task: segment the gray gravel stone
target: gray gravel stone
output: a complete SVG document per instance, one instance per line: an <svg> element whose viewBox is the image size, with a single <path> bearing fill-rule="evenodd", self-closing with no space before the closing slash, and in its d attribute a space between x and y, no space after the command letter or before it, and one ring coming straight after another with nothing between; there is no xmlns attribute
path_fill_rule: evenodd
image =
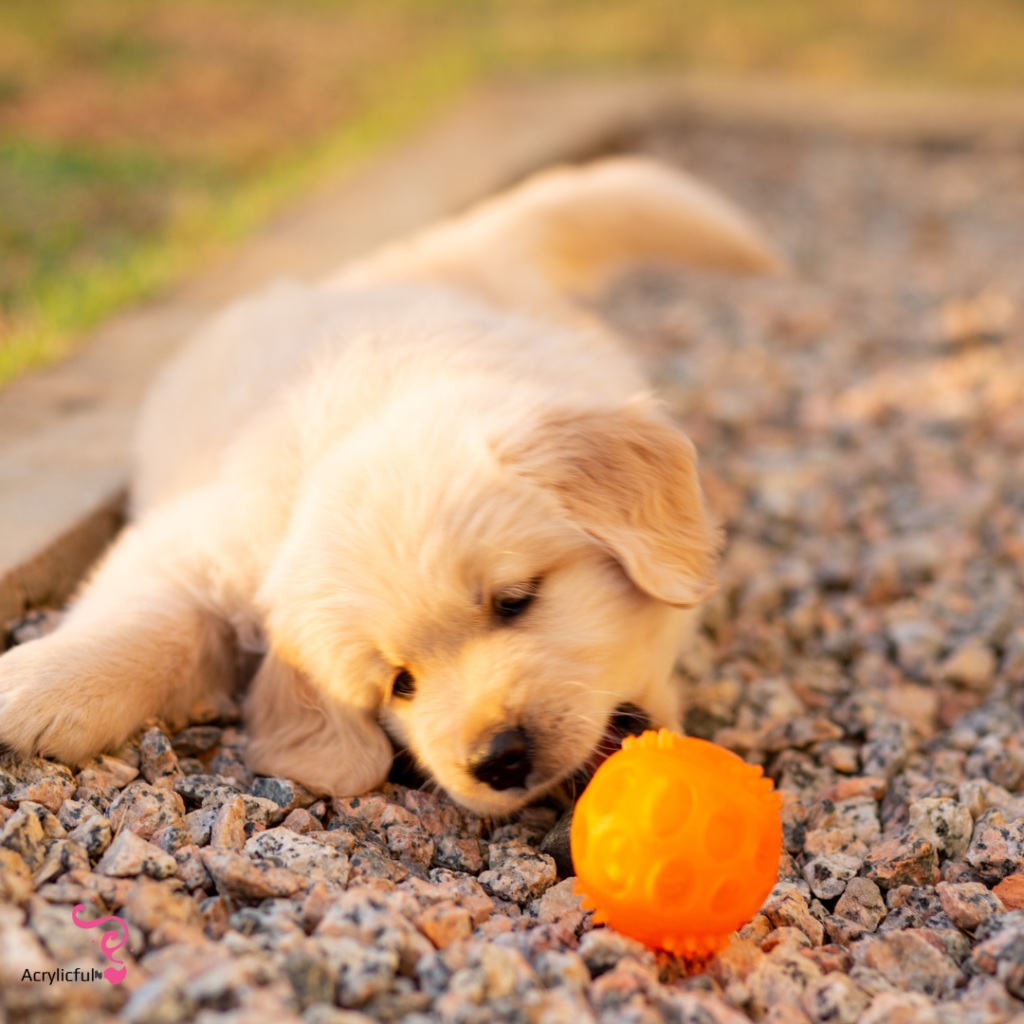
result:
<svg viewBox="0 0 1024 1024"><path fill-rule="evenodd" d="M484 868L484 861L479 848L479 842L474 838L462 838L443 834L436 839L434 861L436 865L458 871L463 871L477 874Z"/></svg>
<svg viewBox="0 0 1024 1024"><path fill-rule="evenodd" d="M881 833L877 802L871 797L858 796L835 802L832 814L832 827L839 829L850 829L856 838L870 847L880 839Z"/></svg>
<svg viewBox="0 0 1024 1024"><path fill-rule="evenodd" d="M824 936L824 930L822 925L809 910L807 902L799 893L794 890L779 892L775 890L762 907L762 912L776 928L797 928L807 936L812 946L821 946Z"/></svg>
<svg viewBox="0 0 1024 1024"><path fill-rule="evenodd" d="M387 829L387 844L393 855L403 861L417 863L426 868L434 861L436 849L435 842L423 827L404 825L394 825Z"/></svg>
<svg viewBox="0 0 1024 1024"><path fill-rule="evenodd" d="M286 955L281 966L282 971L290 982L300 1006L305 1007L312 1005L333 1003L335 994L335 980L328 967L323 956L315 955L311 949L295 949Z"/></svg>
<svg viewBox="0 0 1024 1024"><path fill-rule="evenodd" d="M534 966L541 983L548 988L564 986L579 992L585 991L591 980L591 969L578 953L571 951L548 950L538 954L534 961Z"/></svg>
<svg viewBox="0 0 1024 1024"><path fill-rule="evenodd" d="M859 1020L857 1024L940 1024L938 1014L932 1002L925 996L915 992L901 992L885 991L874 996L869 1007Z"/></svg>
<svg viewBox="0 0 1024 1024"><path fill-rule="evenodd" d="M848 883L842 895L837 902L834 911L835 915L859 924L869 932L874 932L885 918L888 912L877 885L868 878L853 878Z"/></svg>
<svg viewBox="0 0 1024 1024"><path fill-rule="evenodd" d="M167 878L175 874L177 863L175 858L132 832L126 830L119 833L110 845L96 866L96 873L116 877L128 877L145 874L158 879Z"/></svg>
<svg viewBox="0 0 1024 1024"><path fill-rule="evenodd" d="M113 834L111 822L97 813L94 817L88 818L68 833L68 838L82 845L91 857L97 857L103 854L111 842Z"/></svg>
<svg viewBox="0 0 1024 1024"><path fill-rule="evenodd" d="M976 944L971 954L971 963L977 973L993 975L1003 982L1010 993L1018 998L1024 998L1024 911L1014 911L1001 915L994 915L979 925L975 933Z"/></svg>
<svg viewBox="0 0 1024 1024"><path fill-rule="evenodd" d="M189 844L201 846L209 845L213 826L219 812L219 808L213 807L202 807L186 814L183 819L182 827Z"/></svg>
<svg viewBox="0 0 1024 1024"><path fill-rule="evenodd" d="M939 880L938 855L935 846L927 839L911 831L880 843L870 849L864 863L864 875L874 881L884 890L906 885L932 885Z"/></svg>
<svg viewBox="0 0 1024 1024"><path fill-rule="evenodd" d="M90 868L89 856L83 846L66 839L58 839L50 843L43 863L32 875L33 885L40 887L66 872L88 872Z"/></svg>
<svg viewBox="0 0 1024 1024"><path fill-rule="evenodd" d="M522 904L541 894L557 880L557 870L553 858L517 840L489 844L489 870L480 874L480 883L498 897Z"/></svg>
<svg viewBox="0 0 1024 1024"><path fill-rule="evenodd" d="M579 933L592 916L590 912L583 910L581 906L583 897L574 891L576 878L568 878L547 889L541 898L530 903L527 909L541 924L555 923L562 924L573 933Z"/></svg>
<svg viewBox="0 0 1024 1024"><path fill-rule="evenodd" d="M139 774L138 766L129 763L121 758L109 755L99 755L83 766L76 779L80 788L92 786L102 777L102 787L107 786L119 790L137 778Z"/></svg>
<svg viewBox="0 0 1024 1024"><path fill-rule="evenodd" d="M950 958L927 939L922 930L908 929L900 932L891 932L879 937L868 937L855 945L853 952L856 960L879 973L891 984L897 987L941 999L949 998L962 980L961 972Z"/></svg>
<svg viewBox="0 0 1024 1024"><path fill-rule="evenodd" d="M179 758L184 757L190 757L207 751L214 747L220 740L223 731L220 727L209 725L201 725L187 728L175 735L172 742L172 748Z"/></svg>
<svg viewBox="0 0 1024 1024"><path fill-rule="evenodd" d="M221 893L230 897L245 899L261 899L272 896L290 896L306 888L309 882L300 875L283 868L258 864L239 853L205 847L199 851L204 865Z"/></svg>
<svg viewBox="0 0 1024 1024"><path fill-rule="evenodd" d="M24 859L16 851L6 848L0 848L0 902L24 905L32 895L34 889L32 873Z"/></svg>
<svg viewBox="0 0 1024 1024"><path fill-rule="evenodd" d="M9 802L19 804L26 801L37 803L43 806L52 813L56 814L65 800L70 799L76 788L75 784L71 778L66 775L42 779L22 786L14 790L7 798Z"/></svg>
<svg viewBox="0 0 1024 1024"><path fill-rule="evenodd" d="M168 826L183 827L185 807L181 797L174 790L160 788L145 782L136 781L121 790L111 802L106 812L115 830L126 830L134 832L144 839L150 839L157 830Z"/></svg>
<svg viewBox="0 0 1024 1024"><path fill-rule="evenodd" d="M173 789L176 778L182 774L178 762L177 756L167 736L159 728L155 727L148 730L139 741L140 771L145 781L159 788Z"/></svg>
<svg viewBox="0 0 1024 1024"><path fill-rule="evenodd" d="M214 792L226 788L236 793L240 791L240 787L230 780L219 775L200 775L182 776L175 779L174 789L189 806L199 806Z"/></svg>
<svg viewBox="0 0 1024 1024"><path fill-rule="evenodd" d="M191 1019L197 1011L195 1003L184 994L185 981L184 970L171 970L151 978L132 993L122 1012L124 1019L133 1024L174 1024Z"/></svg>
<svg viewBox="0 0 1024 1024"><path fill-rule="evenodd" d="M498 1019L513 1015L517 1006L539 986L536 975L526 959L518 951L492 945L480 944L469 951L464 965L455 971L449 981L447 991L435 1002L435 1013L446 1023L466 1019L466 1009L471 1006L486 1007L488 1012Z"/></svg>
<svg viewBox="0 0 1024 1024"><path fill-rule="evenodd" d="M278 820L282 820L289 813L296 808L307 808L315 802L317 796L298 783L284 778L272 777L257 777L249 788L252 796L272 801L278 808Z"/></svg>
<svg viewBox="0 0 1024 1024"><path fill-rule="evenodd" d="M1024 817L1006 824L977 828L965 858L968 863L985 883L994 884L1018 870L1024 863Z"/></svg>
<svg viewBox="0 0 1024 1024"><path fill-rule="evenodd" d="M942 901L937 889L932 886L919 886L903 885L888 891L886 899L889 910L897 910L902 908L911 910L923 921L928 921L942 912Z"/></svg>
<svg viewBox="0 0 1024 1024"><path fill-rule="evenodd" d="M581 938L577 953L594 976L609 970L625 957L643 957L647 951L643 945L607 927L601 927L588 932Z"/></svg>
<svg viewBox="0 0 1024 1024"><path fill-rule="evenodd" d="M360 1011L340 1009L334 1006L329 1006L324 1003L319 1003L310 1006L303 1013L302 1018L305 1024L373 1024L374 1018ZM412 1013L401 1018L403 1024L435 1024L435 1018L428 1015Z"/></svg>
<svg viewBox="0 0 1024 1024"><path fill-rule="evenodd" d="M372 948L353 938L326 936L317 936L314 941L330 976L336 980L336 1002L345 1007L356 1007L364 1005L375 995L386 992L398 969L400 957L396 950L388 948Z"/></svg>
<svg viewBox="0 0 1024 1024"><path fill-rule="evenodd" d="M69 832L83 824L90 818L103 816L93 803L71 799L66 799L56 813L59 821L64 828Z"/></svg>
<svg viewBox="0 0 1024 1024"><path fill-rule="evenodd" d="M217 847L239 850L245 845L246 837L245 833L246 813L245 804L241 796L237 796L232 799L225 801L219 808L210 824L209 845Z"/></svg>
<svg viewBox="0 0 1024 1024"><path fill-rule="evenodd" d="M343 886L349 881L349 857L335 849L282 827L277 827L258 833L246 842L244 849L246 855L263 864L287 869L313 881L334 882Z"/></svg>
<svg viewBox="0 0 1024 1024"><path fill-rule="evenodd" d="M199 847L192 845L181 846L175 853L174 857L176 864L175 875L186 887L189 891L204 890L212 886L212 878L206 868L201 856Z"/></svg>
<svg viewBox="0 0 1024 1024"><path fill-rule="evenodd" d="M847 884L860 870L864 862L863 858L841 853L815 857L807 862L804 868L803 875L815 896L825 900L835 898L843 892Z"/></svg>
<svg viewBox="0 0 1024 1024"><path fill-rule="evenodd" d="M964 856L971 841L974 822L969 809L957 801L946 798L927 798L913 802L909 809L909 823L912 830L927 839L934 845L940 856L952 860L958 860Z"/></svg>
<svg viewBox="0 0 1024 1024"><path fill-rule="evenodd" d="M942 882L936 887L942 903L943 910L956 927L968 931L973 931L984 921L995 914L1004 913L1005 909L998 897L991 892L981 883L971 883L951 884Z"/></svg>
<svg viewBox="0 0 1024 1024"><path fill-rule="evenodd" d="M253 784L254 775L245 760L243 753L237 749L223 747L210 762L211 770L237 785L241 789L247 789Z"/></svg>
<svg viewBox="0 0 1024 1024"><path fill-rule="evenodd" d="M808 985L802 997L802 1006L813 1024L855 1024L869 1004L868 996L845 974L833 972Z"/></svg>
<svg viewBox="0 0 1024 1024"><path fill-rule="evenodd" d="M39 816L33 812L31 805L23 803L18 809L6 822L0 832L0 845L18 854L28 866L33 871L41 866L45 857L45 836Z"/></svg>
<svg viewBox="0 0 1024 1024"><path fill-rule="evenodd" d="M398 883L408 877L409 872L407 867L391 859L388 854L365 848L360 848L353 852L349 858L350 874L350 882L362 884L370 880L379 879L386 883Z"/></svg>
<svg viewBox="0 0 1024 1024"><path fill-rule="evenodd" d="M1021 1011L1024 1007L1020 1001L1012 997L998 980L987 976L978 976L970 979L965 989L960 991L952 1004L941 1005L937 1008L940 1024L976 1024L1003 1024L1012 1020L1019 1024Z"/></svg>

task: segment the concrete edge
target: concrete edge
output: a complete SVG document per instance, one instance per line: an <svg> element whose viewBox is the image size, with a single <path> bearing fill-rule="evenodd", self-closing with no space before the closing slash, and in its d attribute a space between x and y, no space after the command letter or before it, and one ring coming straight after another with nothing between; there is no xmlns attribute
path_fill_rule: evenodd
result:
<svg viewBox="0 0 1024 1024"><path fill-rule="evenodd" d="M727 82L712 80L693 79L662 84L658 106L660 115L679 119L690 119L757 128L832 133L885 142L1018 148L1024 144L1024 95L1013 93L947 93L834 88L813 88L776 81Z"/></svg>
<svg viewBox="0 0 1024 1024"><path fill-rule="evenodd" d="M122 489L109 497L107 501L87 512L64 533L55 538L30 560L8 571L0 580L0 625L10 622L32 608L60 606L70 598L90 567L125 523L127 491Z"/></svg>
<svg viewBox="0 0 1024 1024"><path fill-rule="evenodd" d="M923 95L808 89L794 85L667 78L577 79L496 86L483 90L392 152L300 202L214 268L157 301L115 317L96 332L85 347L63 363L15 382L0 395L0 625L25 613L26 609L63 603L123 523L133 417L149 380L174 347L224 303L283 274L312 279L369 249L463 207L545 165L585 158L629 143L631 137L659 119L712 122L765 129L830 132L888 141L950 145L1024 146L1024 97L1005 95Z"/></svg>

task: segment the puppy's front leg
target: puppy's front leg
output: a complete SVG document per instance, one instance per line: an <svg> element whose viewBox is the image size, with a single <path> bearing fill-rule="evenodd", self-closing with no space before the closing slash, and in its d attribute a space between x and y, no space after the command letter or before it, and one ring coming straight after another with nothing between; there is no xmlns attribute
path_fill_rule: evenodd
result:
<svg viewBox="0 0 1024 1024"><path fill-rule="evenodd" d="M387 776L393 758L390 741L368 710L340 702L317 691L297 670L270 651L256 676L244 706L245 719L249 738L245 759L260 774L285 776L298 781L314 792L336 796L356 796L380 784Z"/></svg>
<svg viewBox="0 0 1024 1024"><path fill-rule="evenodd" d="M144 719L157 714L182 715L202 691L233 681L234 663L229 631L214 606L210 579L217 575L198 544L205 516L208 532L210 507L202 501L184 502L124 532L60 627L50 636L18 646L0 657L0 744L23 754L42 754L75 765L101 751L118 747Z"/></svg>

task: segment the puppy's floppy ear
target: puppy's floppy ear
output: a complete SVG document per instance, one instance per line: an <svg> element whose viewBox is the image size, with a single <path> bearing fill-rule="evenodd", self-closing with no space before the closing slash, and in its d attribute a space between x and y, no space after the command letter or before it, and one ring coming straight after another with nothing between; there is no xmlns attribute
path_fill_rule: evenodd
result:
<svg viewBox="0 0 1024 1024"><path fill-rule="evenodd" d="M698 479L694 447L685 436L638 403L619 410L564 414L549 418L507 454L518 472L555 494L575 524L609 548L636 585L651 596L674 606L693 606L710 596L716 588L715 570L722 539L706 508Z"/></svg>

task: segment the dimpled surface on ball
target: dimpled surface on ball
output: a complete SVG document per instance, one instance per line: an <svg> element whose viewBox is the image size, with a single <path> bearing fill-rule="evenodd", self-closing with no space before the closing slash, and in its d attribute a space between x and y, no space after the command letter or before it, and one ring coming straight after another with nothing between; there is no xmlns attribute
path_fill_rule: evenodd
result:
<svg viewBox="0 0 1024 1024"><path fill-rule="evenodd" d="M685 737L664 729L629 738L598 770L575 808L571 834L572 856L577 875L576 891L585 894L584 907L595 908L595 920L654 947L689 957L707 956L728 944L728 936L757 912L777 880L782 841L780 810L782 801L758 766L750 765L731 752L708 741Z"/></svg>

